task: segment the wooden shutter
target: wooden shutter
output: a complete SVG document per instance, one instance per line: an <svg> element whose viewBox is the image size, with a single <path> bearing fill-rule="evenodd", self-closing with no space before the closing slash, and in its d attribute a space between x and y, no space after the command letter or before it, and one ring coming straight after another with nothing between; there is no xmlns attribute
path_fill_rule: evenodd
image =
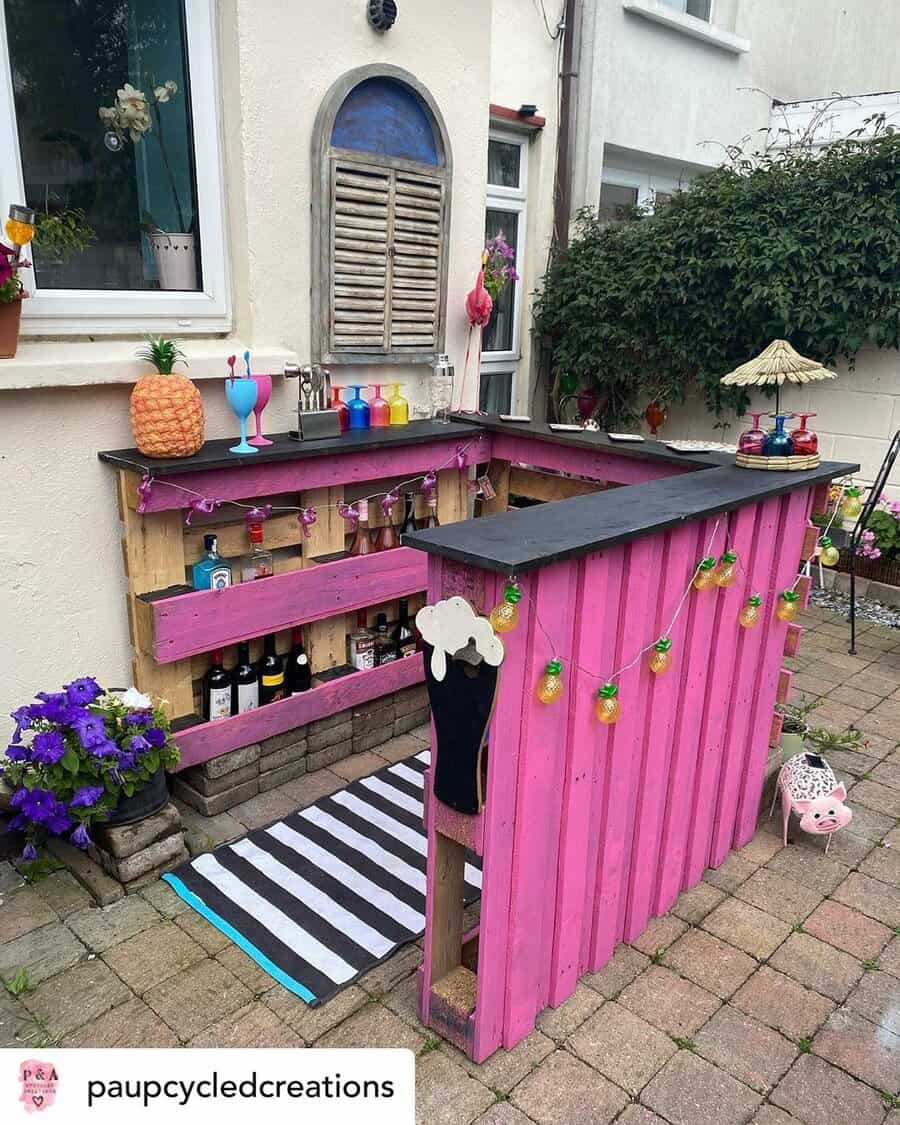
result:
<svg viewBox="0 0 900 1125"><path fill-rule="evenodd" d="M348 353L392 354L431 353L439 350L444 206L444 184L442 178L351 160L336 160L333 167L331 254L330 351L335 354Z"/></svg>

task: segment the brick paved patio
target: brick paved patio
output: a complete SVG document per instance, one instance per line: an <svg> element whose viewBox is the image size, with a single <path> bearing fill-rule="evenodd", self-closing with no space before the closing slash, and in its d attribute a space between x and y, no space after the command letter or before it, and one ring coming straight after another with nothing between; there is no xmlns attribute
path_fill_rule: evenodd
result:
<svg viewBox="0 0 900 1125"><path fill-rule="evenodd" d="M820 699L812 721L834 728L853 722L868 738L864 753L832 755L832 764L846 778L855 815L851 830L835 837L829 856L806 836L782 850L776 821L763 822L754 840L680 899L670 915L656 920L632 946L621 946L605 969L584 979L567 1003L540 1016L538 1028L512 1052L500 1052L480 1067L418 1025L415 1009L415 972L422 950L409 947L316 1011L284 990L160 882L101 911L68 873L61 870L35 886L24 886L13 866L0 862L0 976L7 980L27 966L32 987L17 998L0 989L0 1047L57 1043L64 1046L404 1046L417 1053L419 1125L660 1125L783 1125L851 1120L854 1125L900 1125L900 632L862 624L857 657L846 655L846 625L826 610L810 610L799 658L790 661L795 690ZM420 728L372 752L364 752L292 784L305 803L425 746L428 729ZM277 789L240 810L193 823L197 831L225 840L284 814L285 794Z"/></svg>

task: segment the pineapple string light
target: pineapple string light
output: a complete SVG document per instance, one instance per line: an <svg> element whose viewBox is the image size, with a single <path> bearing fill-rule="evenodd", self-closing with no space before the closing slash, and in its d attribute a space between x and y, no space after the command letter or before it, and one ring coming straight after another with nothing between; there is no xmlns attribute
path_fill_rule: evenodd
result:
<svg viewBox="0 0 900 1125"><path fill-rule="evenodd" d="M495 633L506 633L512 631L519 623L519 613L518 604L522 596L521 592L515 581L510 580L505 587L503 596L491 612L490 621Z"/></svg>
<svg viewBox="0 0 900 1125"><path fill-rule="evenodd" d="M862 509L862 489L857 486L850 486L845 491L844 498L842 504L842 513L845 518L850 519L857 519L861 513Z"/></svg>
<svg viewBox="0 0 900 1125"><path fill-rule="evenodd" d="M598 690L595 705L595 716L602 724L611 725L617 722L620 717L621 711L620 703L617 698L618 688L615 683L606 683Z"/></svg>
<svg viewBox="0 0 900 1125"><path fill-rule="evenodd" d="M739 625L745 628L753 628L758 624L761 618L760 609L762 602L762 598L757 593L748 597L738 616Z"/></svg>
<svg viewBox="0 0 900 1125"><path fill-rule="evenodd" d="M650 671L658 675L666 672L670 669L672 660L671 653L672 642L670 638L663 637L654 643L649 662Z"/></svg>
<svg viewBox="0 0 900 1125"><path fill-rule="evenodd" d="M737 567L738 557L737 553L729 549L723 553L713 571L714 582L719 588L726 588L732 586L737 579Z"/></svg>
<svg viewBox="0 0 900 1125"><path fill-rule="evenodd" d="M831 567L836 566L840 558L840 552L834 545L829 536L823 536L819 542L819 560L824 566Z"/></svg>
<svg viewBox="0 0 900 1125"><path fill-rule="evenodd" d="M563 693L563 683L561 678L562 664L559 660L555 659L548 662L543 675L537 684L536 696L539 701L545 704L556 703Z"/></svg>
<svg viewBox="0 0 900 1125"><path fill-rule="evenodd" d="M779 594L778 601L776 608L776 617L781 620L787 622L795 621L799 607L800 595L794 590L784 590Z"/></svg>
<svg viewBox="0 0 900 1125"><path fill-rule="evenodd" d="M715 556L707 556L698 563L692 583L695 589L702 591L714 587L716 583L714 573L717 562Z"/></svg>

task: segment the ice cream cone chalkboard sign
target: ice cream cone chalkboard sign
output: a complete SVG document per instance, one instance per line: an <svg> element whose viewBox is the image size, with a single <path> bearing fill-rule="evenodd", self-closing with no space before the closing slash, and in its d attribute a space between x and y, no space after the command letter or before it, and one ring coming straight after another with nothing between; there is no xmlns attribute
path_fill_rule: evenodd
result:
<svg viewBox="0 0 900 1125"><path fill-rule="evenodd" d="M434 796L460 813L476 815L483 802L481 759L498 687L499 668L504 656L503 644L495 634L488 619L477 615L466 600L458 596L421 608L415 619L424 641L426 680L437 739L434 756Z"/></svg>

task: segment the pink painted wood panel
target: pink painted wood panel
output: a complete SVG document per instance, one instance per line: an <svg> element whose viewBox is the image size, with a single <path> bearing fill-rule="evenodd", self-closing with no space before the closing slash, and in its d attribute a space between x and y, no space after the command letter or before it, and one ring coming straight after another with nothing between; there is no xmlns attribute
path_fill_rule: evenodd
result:
<svg viewBox="0 0 900 1125"><path fill-rule="evenodd" d="M593 777L608 732L595 718L594 710L598 681L591 672L603 666L602 628L597 625L608 616L611 560L622 552L614 551L586 556L576 605L573 661L577 666L568 671L572 694L566 731L566 756L555 915L550 966L549 1004L556 1006L572 994L580 974L582 933L584 925L590 842L594 826L591 820Z"/></svg>
<svg viewBox="0 0 900 1125"><path fill-rule="evenodd" d="M802 636L804 631L802 626L793 623L789 623L786 631L784 650L784 655L788 657L796 657L799 652Z"/></svg>
<svg viewBox="0 0 900 1125"><path fill-rule="evenodd" d="M369 670L356 672L315 687L308 691L244 714L213 722L204 723L176 733L176 740L181 751L179 770L201 763L234 749L245 746L386 694L423 682L424 671L421 653Z"/></svg>
<svg viewBox="0 0 900 1125"><path fill-rule="evenodd" d="M666 804L667 786L672 747L672 734L678 710L687 703L680 697L681 677L678 672L683 667L687 614L682 612L671 631L673 667L665 674L649 676L642 753L642 766L634 827L630 881L624 930L624 939L629 942L643 932L651 915L659 858L659 844ZM655 613L654 634L662 635L668 627L682 597L687 579L696 566L694 529L686 526L665 536L659 591Z"/></svg>
<svg viewBox="0 0 900 1125"><path fill-rule="evenodd" d="M490 459L491 435L483 434L462 441L457 439L369 452L343 453L296 461L270 462L257 465L236 465L232 468L168 475L163 480L185 487L210 498L238 500L425 472L452 465L458 446L466 445L469 464ZM152 487L145 511L155 512L188 507L192 496L165 485L161 479Z"/></svg>
<svg viewBox="0 0 900 1125"><path fill-rule="evenodd" d="M492 456L497 459L533 465L541 468L580 475L588 478L625 484L634 484L700 470L694 467L668 463L658 463L627 456L616 456L615 451L597 450L567 446L538 441L523 436L495 433L493 437Z"/></svg>
<svg viewBox="0 0 900 1125"><path fill-rule="evenodd" d="M199 591L149 603L154 622L155 658L160 663L166 663L258 636L373 605L424 590L427 578L427 555L402 546L388 552L349 558L218 590Z"/></svg>
<svg viewBox="0 0 900 1125"><path fill-rule="evenodd" d="M546 1003L540 1001L545 982L549 992L549 968L541 964L544 945L543 919L555 907L556 861L565 756L564 738L560 737L560 725L572 700L566 669L571 658L577 572L580 568L577 563L561 563L540 570L534 595L537 614L550 636L539 630L530 647L521 706L525 717L521 730L518 756L517 801L510 904L510 923L503 1042L509 1048L531 1029L537 1014ZM545 705L535 700L535 688L547 662L555 657L564 661L564 696L557 704ZM552 924L547 936L547 961L552 932Z"/></svg>

